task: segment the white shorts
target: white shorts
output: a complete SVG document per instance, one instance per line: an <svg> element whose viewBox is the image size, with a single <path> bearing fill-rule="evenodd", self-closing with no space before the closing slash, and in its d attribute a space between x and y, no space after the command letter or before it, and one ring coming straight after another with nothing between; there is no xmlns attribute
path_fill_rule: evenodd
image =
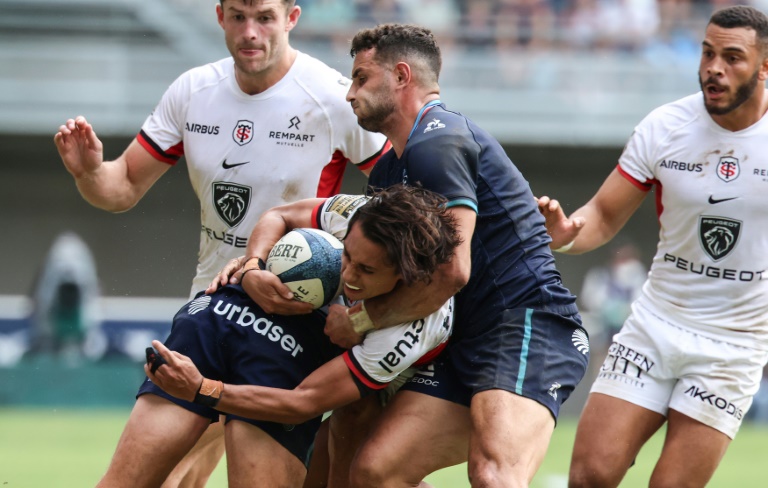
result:
<svg viewBox="0 0 768 488"><path fill-rule="evenodd" d="M764 365L768 359L768 352L723 342L671 323L642 304L635 302L632 307L632 313L615 337L591 391L613 396L667 416L668 410L672 409L712 427L734 438L759 386Z"/></svg>

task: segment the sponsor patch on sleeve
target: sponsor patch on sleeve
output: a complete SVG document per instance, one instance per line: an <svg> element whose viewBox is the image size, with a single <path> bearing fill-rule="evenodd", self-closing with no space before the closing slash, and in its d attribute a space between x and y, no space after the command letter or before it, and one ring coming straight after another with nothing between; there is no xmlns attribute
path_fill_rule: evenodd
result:
<svg viewBox="0 0 768 488"><path fill-rule="evenodd" d="M363 205L368 201L368 197L361 195L336 195L329 200L325 207L325 211L331 213L335 213L347 219L353 214L356 209Z"/></svg>

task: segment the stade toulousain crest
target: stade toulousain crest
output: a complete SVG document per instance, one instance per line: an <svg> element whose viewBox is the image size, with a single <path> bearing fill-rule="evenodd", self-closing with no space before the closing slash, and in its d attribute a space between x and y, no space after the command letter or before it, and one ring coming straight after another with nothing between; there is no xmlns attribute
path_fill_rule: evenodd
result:
<svg viewBox="0 0 768 488"><path fill-rule="evenodd" d="M741 221L723 217L707 216L701 216L699 220L699 237L703 250L715 261L719 261L730 253L735 247L739 237L742 225Z"/></svg>
<svg viewBox="0 0 768 488"><path fill-rule="evenodd" d="M254 125L252 121L246 120L238 120L234 128L232 133L233 139L238 145L243 146L249 143L253 139Z"/></svg>
<svg viewBox="0 0 768 488"><path fill-rule="evenodd" d="M723 181L727 183L736 179L740 174L740 168L739 161L737 158L729 156L724 156L719 159L716 171L718 177Z"/></svg>
<svg viewBox="0 0 768 488"><path fill-rule="evenodd" d="M249 206L252 191L251 187L227 182L213 182L212 194L213 205L220 218L230 227L235 227L243 220Z"/></svg>

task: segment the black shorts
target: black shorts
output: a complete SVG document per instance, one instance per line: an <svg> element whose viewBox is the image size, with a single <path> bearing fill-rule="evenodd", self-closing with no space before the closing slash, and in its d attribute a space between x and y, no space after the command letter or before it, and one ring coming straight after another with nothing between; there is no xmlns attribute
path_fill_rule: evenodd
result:
<svg viewBox="0 0 768 488"><path fill-rule="evenodd" d="M450 343L446 350L435 362L419 371L402 389L419 392L468 406L473 394L492 389L502 389L536 401L547 407L556 420L561 405L570 395L585 373L589 357L589 346L587 333L581 326L580 316L576 314L566 316L544 311L529 309L513 309L502 312L500 323L485 328L479 334L466 334ZM456 327L463 326L457 322Z"/></svg>
<svg viewBox="0 0 768 488"><path fill-rule="evenodd" d="M171 332L165 344L168 348L189 356L204 376L231 384L243 384L292 389L322 364L342 351L332 345L323 332L325 317L321 312L291 317L268 315L248 298L239 286L228 286L210 296L210 301L202 294L181 309L174 318ZM320 417L298 425L276 423L249 419L225 413L227 421L237 419L259 427L305 463L316 432L320 424ZM137 396L150 393L163 397L188 410L215 421L219 419L219 412L212 408L182 400L168 395L147 379L139 389Z"/></svg>

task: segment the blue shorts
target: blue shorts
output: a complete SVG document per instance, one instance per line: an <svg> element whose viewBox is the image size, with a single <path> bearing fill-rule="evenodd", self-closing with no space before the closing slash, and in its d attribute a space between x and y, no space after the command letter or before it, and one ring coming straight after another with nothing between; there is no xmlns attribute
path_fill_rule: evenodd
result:
<svg viewBox="0 0 768 488"><path fill-rule="evenodd" d="M570 395L585 373L589 358L589 346L587 333L581 326L581 320L578 314L564 316L551 312L529 309L512 309L502 312L500 322L473 335L468 334L451 342L448 347L435 362L419 371L402 389L418 392L468 406L473 394L492 389L502 389L536 401L547 407L556 420L561 405Z"/></svg>
<svg viewBox="0 0 768 488"><path fill-rule="evenodd" d="M342 352L330 342L323 332L326 316L320 312L290 317L265 314L238 285L225 287L211 295L200 295L180 309L174 318L171 332L165 343L167 347L190 357L204 376L231 384L245 384L290 389L294 388L318 367ZM225 413L227 420L237 419L259 427L305 463L316 432L320 424L320 416L298 426L249 419ZM220 414L216 409L178 399L167 394L147 379L139 389L137 396L150 393L163 397L188 410L217 422Z"/></svg>

